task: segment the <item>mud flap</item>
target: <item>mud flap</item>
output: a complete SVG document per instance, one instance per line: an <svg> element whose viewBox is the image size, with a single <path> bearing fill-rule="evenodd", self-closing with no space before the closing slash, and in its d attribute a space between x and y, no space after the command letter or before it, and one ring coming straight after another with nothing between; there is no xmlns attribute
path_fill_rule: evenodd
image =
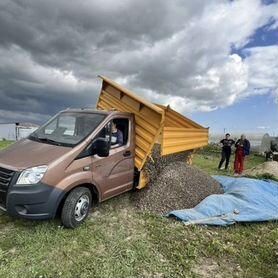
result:
<svg viewBox="0 0 278 278"><path fill-rule="evenodd" d="M141 170L140 173L139 181L137 187L135 188L140 189L141 189L147 186L148 182L149 182L149 178L147 174L144 170Z"/></svg>

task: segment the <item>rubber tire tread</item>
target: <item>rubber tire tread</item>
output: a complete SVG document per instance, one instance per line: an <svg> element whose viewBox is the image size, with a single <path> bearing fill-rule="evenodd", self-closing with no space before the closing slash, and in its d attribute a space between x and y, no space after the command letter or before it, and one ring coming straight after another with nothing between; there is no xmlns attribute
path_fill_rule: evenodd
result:
<svg viewBox="0 0 278 278"><path fill-rule="evenodd" d="M90 208L92 204L92 195L89 189L85 187L77 187L70 192L65 201L62 209L61 218L62 223L64 227L73 229L76 228L82 224L86 219L88 215L89 211L88 209L88 212L85 218L81 221L76 221L74 214L74 210L77 202L81 196L85 194L88 195L90 204L89 205Z"/></svg>

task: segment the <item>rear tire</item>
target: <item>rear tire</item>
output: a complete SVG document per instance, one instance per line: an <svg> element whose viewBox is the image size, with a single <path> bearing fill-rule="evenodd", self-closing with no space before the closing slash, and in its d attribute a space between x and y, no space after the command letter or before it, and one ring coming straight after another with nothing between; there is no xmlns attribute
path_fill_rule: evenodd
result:
<svg viewBox="0 0 278 278"><path fill-rule="evenodd" d="M67 197L64 203L61 216L62 224L67 228L72 228L72 229L76 228L82 224L88 216L90 208L92 204L92 197L91 193L89 189L85 187L79 187L72 190Z"/></svg>

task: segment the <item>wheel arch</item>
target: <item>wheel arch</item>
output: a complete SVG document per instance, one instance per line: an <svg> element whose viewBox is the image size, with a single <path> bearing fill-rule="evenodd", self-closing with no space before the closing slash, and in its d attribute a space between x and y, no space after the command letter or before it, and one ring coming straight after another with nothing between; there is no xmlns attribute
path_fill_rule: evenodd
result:
<svg viewBox="0 0 278 278"><path fill-rule="evenodd" d="M58 205L57 206L55 216L60 215L62 208L67 197L70 193L71 192L75 189L79 187L84 187L89 189L91 193L92 197L92 203L95 204L100 202L100 193L98 189L94 184L86 183L82 183L77 185L73 187L72 187L67 191L66 192L61 200L60 200Z"/></svg>

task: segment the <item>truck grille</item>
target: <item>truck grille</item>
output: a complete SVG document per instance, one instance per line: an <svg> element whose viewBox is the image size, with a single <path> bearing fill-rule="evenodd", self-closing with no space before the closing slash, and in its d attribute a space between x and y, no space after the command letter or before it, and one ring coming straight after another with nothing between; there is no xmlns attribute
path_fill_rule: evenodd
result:
<svg viewBox="0 0 278 278"><path fill-rule="evenodd" d="M0 206L6 207L6 201L9 184L10 184L15 172L11 170L0 167Z"/></svg>

